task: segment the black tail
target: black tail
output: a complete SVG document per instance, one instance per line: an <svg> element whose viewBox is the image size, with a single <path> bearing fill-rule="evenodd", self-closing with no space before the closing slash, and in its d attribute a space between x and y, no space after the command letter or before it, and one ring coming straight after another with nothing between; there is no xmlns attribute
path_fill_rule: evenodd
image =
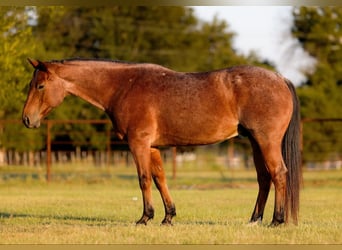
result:
<svg viewBox="0 0 342 250"><path fill-rule="evenodd" d="M296 93L295 88L289 80L285 80L292 94L293 104L293 111L290 123L284 136L282 144L282 153L284 161L288 169L287 177L286 198L286 222L288 222L291 214L294 223L297 224L298 223L299 203L299 197L300 189L302 181L301 160L301 151L300 146L301 142L300 121L300 106L298 98Z"/></svg>

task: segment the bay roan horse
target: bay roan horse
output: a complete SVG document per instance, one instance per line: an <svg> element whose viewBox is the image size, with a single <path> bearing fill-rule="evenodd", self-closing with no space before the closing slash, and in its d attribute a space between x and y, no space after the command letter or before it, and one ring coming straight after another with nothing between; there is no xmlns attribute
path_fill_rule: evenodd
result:
<svg viewBox="0 0 342 250"><path fill-rule="evenodd" d="M251 142L259 187L256 203L250 222L258 222L262 220L265 206L272 182L275 188L275 201L273 218L271 225L275 226L288 221L292 217L293 223L297 223L301 174L300 165L300 127L299 104L294 87L289 80L274 72L262 68L250 66L239 66L210 72L194 73L180 73L158 65L150 64L140 64L101 60L79 59L70 59L59 61L42 62L35 60L28 60L35 69L22 116L24 124L29 128L36 128L40 126L41 119L61 103L68 94L78 96L107 113L119 138L127 141L134 158L143 199L143 214L136 224L146 224L154 215L152 200L152 179L161 195L165 209L165 217L161 224L171 224L172 219L176 214L175 206L168 189L158 146L201 145L219 142L240 135L247 136Z"/></svg>

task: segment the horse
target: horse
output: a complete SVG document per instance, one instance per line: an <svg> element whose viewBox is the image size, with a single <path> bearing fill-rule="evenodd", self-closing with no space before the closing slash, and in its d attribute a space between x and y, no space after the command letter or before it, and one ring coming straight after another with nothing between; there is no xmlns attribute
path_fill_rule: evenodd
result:
<svg viewBox="0 0 342 250"><path fill-rule="evenodd" d="M251 143L259 188L255 206L249 221L252 224L261 224L265 206L272 182L275 190L275 197L273 217L270 226L276 226L291 221L297 225L299 209L299 197L301 180L300 127L299 101L293 84L279 73L256 66L243 65L205 72L178 72L157 64L114 61L103 59L73 59L43 61L27 59L34 69L22 115L23 124L29 128L38 128L43 118L61 103L67 94L77 96L105 112L112 121L114 131L119 139L127 141L135 162L143 203L143 214L136 224L145 224L154 217L154 209L152 199L152 182L154 182L161 196L166 214L161 224L172 225L172 219L176 214L176 208L168 188L159 148L165 146L188 146L214 144L239 135L248 137Z"/></svg>

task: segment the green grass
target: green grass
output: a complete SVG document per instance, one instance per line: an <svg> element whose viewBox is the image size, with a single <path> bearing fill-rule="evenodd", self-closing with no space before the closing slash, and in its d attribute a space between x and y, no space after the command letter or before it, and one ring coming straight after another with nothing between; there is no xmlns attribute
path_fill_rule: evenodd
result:
<svg viewBox="0 0 342 250"><path fill-rule="evenodd" d="M254 171L230 170L222 171L207 169L196 171L192 169L179 169L176 180L168 179L171 192L177 207L177 215L174 219L174 226L159 226L163 216L163 208L159 194L154 187L155 218L146 226L136 226L135 221L141 216L142 208L141 196L134 168L106 168L90 169L74 166L53 168L55 181L47 185L44 180L44 169L34 169L4 168L0 170L1 174L17 171L17 174L0 182L0 244L30 244L51 243L68 244L85 243L94 244L98 243L131 244L243 244L251 243L318 244L342 244L342 202L341 198L342 184L342 171L304 172L305 181L301 196L300 222L298 226L291 225L269 228L272 216L274 198L272 189L267 205L263 224L251 226L247 223L252 211L256 197L257 189ZM25 177L16 177L25 172ZM66 172L75 174L64 176Z"/></svg>

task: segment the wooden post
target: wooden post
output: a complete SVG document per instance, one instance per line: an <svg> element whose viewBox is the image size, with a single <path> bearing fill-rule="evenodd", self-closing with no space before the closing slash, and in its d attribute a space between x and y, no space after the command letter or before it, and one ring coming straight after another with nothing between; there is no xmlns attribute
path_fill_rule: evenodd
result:
<svg viewBox="0 0 342 250"><path fill-rule="evenodd" d="M46 144L47 148L46 155L46 178L47 182L50 182L51 180L51 132L52 122L51 120L47 120L47 135Z"/></svg>
<svg viewBox="0 0 342 250"><path fill-rule="evenodd" d="M228 162L228 166L229 168L233 168L234 166L233 167L234 153L234 139L230 139L228 142L227 153Z"/></svg>

